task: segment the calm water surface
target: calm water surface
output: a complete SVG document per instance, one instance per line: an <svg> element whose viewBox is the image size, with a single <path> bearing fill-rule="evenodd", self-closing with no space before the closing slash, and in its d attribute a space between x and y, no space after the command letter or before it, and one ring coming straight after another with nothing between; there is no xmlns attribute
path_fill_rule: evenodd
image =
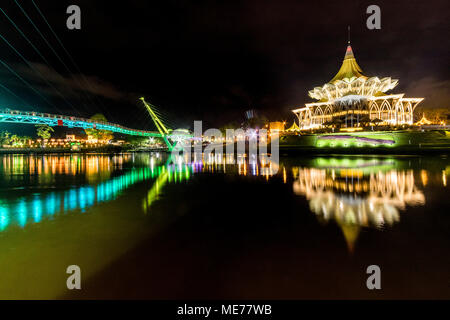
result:
<svg viewBox="0 0 450 320"><path fill-rule="evenodd" d="M400 157L346 156L282 157L279 166L257 163L246 158L214 157L188 164L168 162L164 154L135 154L8 155L0 155L0 298L153 298L157 299L176 298L332 298L336 299L359 298L450 298L450 195L449 191L450 161L446 156L425 157L407 156ZM372 264L380 265L382 273L382 290L374 292L366 289L366 267ZM80 266L82 273L82 290L74 292L66 289L66 267L73 264Z"/></svg>

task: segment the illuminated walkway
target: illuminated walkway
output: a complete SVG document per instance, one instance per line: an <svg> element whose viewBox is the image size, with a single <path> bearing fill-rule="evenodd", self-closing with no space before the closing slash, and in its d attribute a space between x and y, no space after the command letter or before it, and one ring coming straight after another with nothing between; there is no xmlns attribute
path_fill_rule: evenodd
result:
<svg viewBox="0 0 450 320"><path fill-rule="evenodd" d="M161 121L156 115L149 104L142 98L141 98L151 117L159 131L159 132L134 129L125 127L118 124L71 116L58 115L46 113L19 111L18 110L0 109L0 123L3 122L27 124L45 124L53 127L56 126L62 126L71 128L94 129L104 130L129 135L151 137L158 137L163 138L170 150L174 146L169 140L175 141L181 139L191 138L191 135L186 131L177 130L174 132L166 128Z"/></svg>

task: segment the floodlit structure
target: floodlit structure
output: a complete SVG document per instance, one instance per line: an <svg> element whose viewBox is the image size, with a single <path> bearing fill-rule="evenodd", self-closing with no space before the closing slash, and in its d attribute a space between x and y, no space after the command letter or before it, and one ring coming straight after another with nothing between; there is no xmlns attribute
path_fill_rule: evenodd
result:
<svg viewBox="0 0 450 320"><path fill-rule="evenodd" d="M337 74L328 83L309 91L309 96L319 102L309 103L302 107L292 110L297 117L299 130L318 129L330 125L337 124L345 128L358 128L370 123L389 125L413 125L413 111L424 98L405 98L403 94L387 94L386 92L395 88L399 80L388 77L380 78L366 76L356 61L349 40L342 65Z"/></svg>

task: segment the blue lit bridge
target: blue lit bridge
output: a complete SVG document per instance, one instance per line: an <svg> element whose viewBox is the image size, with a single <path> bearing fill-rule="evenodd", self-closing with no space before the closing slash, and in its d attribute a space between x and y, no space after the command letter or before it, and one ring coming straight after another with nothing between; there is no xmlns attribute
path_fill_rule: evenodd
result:
<svg viewBox="0 0 450 320"><path fill-rule="evenodd" d="M175 146L168 140L177 141L181 139L189 139L193 137L187 130L183 131L179 130L173 131L169 129L168 130L154 112L149 104L142 98L141 98L158 130L159 131L151 131L128 128L117 124L72 116L68 116L45 113L21 111L6 109L0 109L0 123L4 122L5 123L38 124L45 124L53 127L58 126L73 128L107 130L112 132L130 135L148 137L156 137L163 138L170 150Z"/></svg>

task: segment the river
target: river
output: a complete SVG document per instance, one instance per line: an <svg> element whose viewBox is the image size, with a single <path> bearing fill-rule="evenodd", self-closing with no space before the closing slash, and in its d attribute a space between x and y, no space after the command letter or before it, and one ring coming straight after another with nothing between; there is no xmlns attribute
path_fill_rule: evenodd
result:
<svg viewBox="0 0 450 320"><path fill-rule="evenodd" d="M128 298L171 299L175 298L284 299L371 299L450 298L450 201L449 192L450 160L445 156L398 156L328 155L309 157L281 157L279 165L255 162L246 158L214 157L190 163L168 163L164 153L125 153L121 154L78 154L0 155L0 299ZM366 267L376 264L381 268L382 290L368 290ZM68 265L77 265L81 269L82 289L69 291L66 286Z"/></svg>

